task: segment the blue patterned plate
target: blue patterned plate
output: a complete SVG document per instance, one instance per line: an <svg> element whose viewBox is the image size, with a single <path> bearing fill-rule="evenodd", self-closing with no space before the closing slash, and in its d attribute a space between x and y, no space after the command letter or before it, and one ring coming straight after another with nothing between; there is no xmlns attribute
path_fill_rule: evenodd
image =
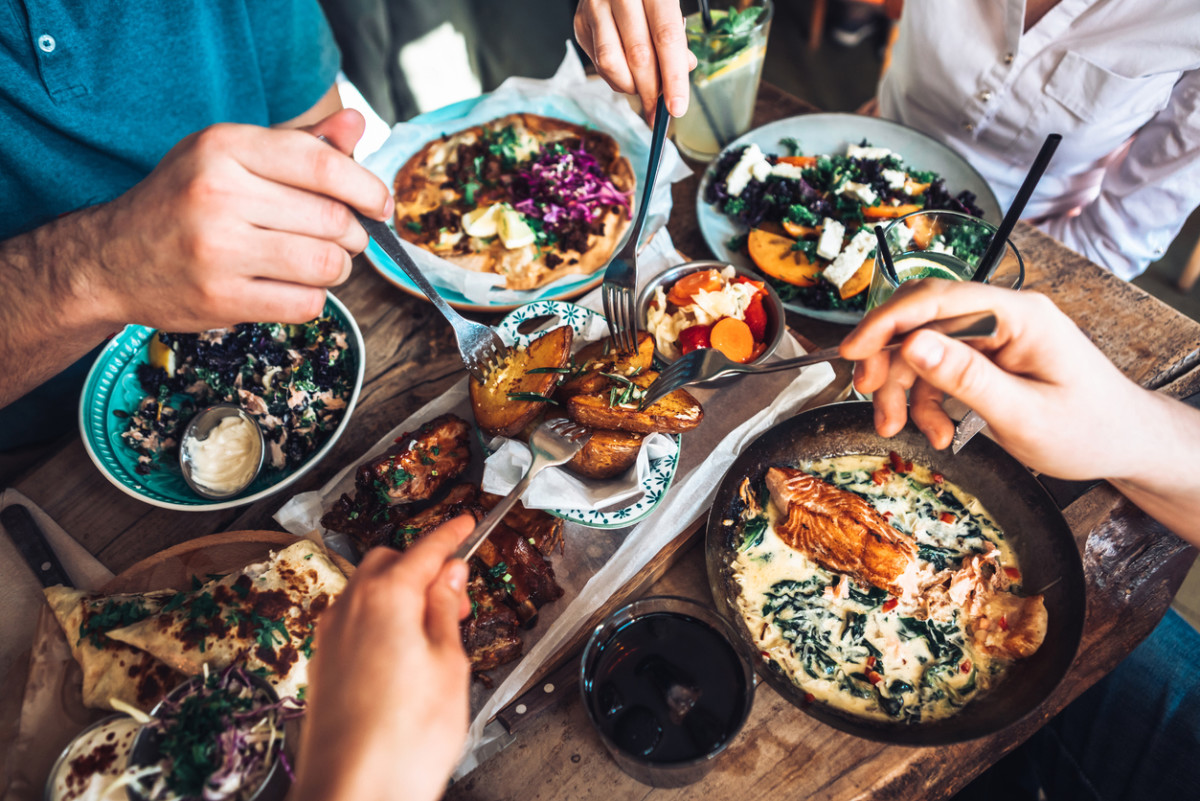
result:
<svg viewBox="0 0 1200 801"><path fill-rule="evenodd" d="M159 461L156 471L144 476L136 473L137 455L119 436L127 429L126 420L114 413L133 413L144 394L137 379L137 367L148 360L148 343L156 329L131 324L108 343L89 372L80 401L79 422L84 445L91 459L110 482L123 492L152 505L184 511L211 511L244 505L277 493L292 484L309 471L330 451L347 426L357 402L363 381L365 362L362 335L352 315L332 294L328 294L324 312L335 319L348 334L347 356L355 373L354 386L341 421L325 443L296 468L282 471L265 470L245 492L235 498L217 501L205 499L195 494L184 481L176 460Z"/></svg>
<svg viewBox="0 0 1200 801"><path fill-rule="evenodd" d="M590 528L612 529L629 527L649 515L662 500L674 477L678 465L680 437L674 436L677 446L675 454L650 461L648 475L642 484L643 496L627 506L616 510L598 511L571 509L546 510L552 515ZM569 324L576 334L582 334L594 320L602 320L603 316L596 311L570 303L546 300L534 302L520 307L505 317L496 328L506 343L524 346L547 330ZM521 334L517 329L523 322L548 315L557 317L557 321L549 321L532 334Z"/></svg>

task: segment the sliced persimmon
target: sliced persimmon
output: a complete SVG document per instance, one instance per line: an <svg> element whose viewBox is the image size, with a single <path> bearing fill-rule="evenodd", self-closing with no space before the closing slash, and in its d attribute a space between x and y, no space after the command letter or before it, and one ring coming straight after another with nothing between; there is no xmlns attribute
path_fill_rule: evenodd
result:
<svg viewBox="0 0 1200 801"><path fill-rule="evenodd" d="M872 256L865 259L852 276L843 284L839 290L840 297L844 300L855 296L866 290L870 285L873 275L875 258Z"/></svg>
<svg viewBox="0 0 1200 801"><path fill-rule="evenodd" d="M789 235L798 239L819 236L824 226L808 226L799 224L785 219L782 224L784 229Z"/></svg>
<svg viewBox="0 0 1200 801"><path fill-rule="evenodd" d="M907 219L905 223L913 230L913 243L922 250L928 248L934 237L942 231L936 220L927 215L922 215Z"/></svg>
<svg viewBox="0 0 1200 801"><path fill-rule="evenodd" d="M914 204L903 204L892 206L888 205L868 206L863 205L862 209L863 217L869 220L890 219L898 218L921 210L921 206Z"/></svg>
<svg viewBox="0 0 1200 801"><path fill-rule="evenodd" d="M906 194L913 197L919 196L925 193L931 183L919 183L907 177L903 187Z"/></svg>
<svg viewBox="0 0 1200 801"><path fill-rule="evenodd" d="M748 251L756 266L765 274L788 283L800 286L814 286L821 269L808 259L803 252L793 249L796 241L788 237L778 235L762 229L755 229L750 232L747 242Z"/></svg>
<svg viewBox="0 0 1200 801"><path fill-rule="evenodd" d="M778 158L779 162L788 164L803 168L809 168L815 166L817 162L817 156L787 156Z"/></svg>

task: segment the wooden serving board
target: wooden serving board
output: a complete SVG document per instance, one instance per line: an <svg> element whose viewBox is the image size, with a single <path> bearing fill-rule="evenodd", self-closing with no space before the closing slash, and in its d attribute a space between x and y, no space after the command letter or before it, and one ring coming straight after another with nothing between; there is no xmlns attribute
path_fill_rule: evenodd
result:
<svg viewBox="0 0 1200 801"><path fill-rule="evenodd" d="M43 605L31 652L20 715L19 734L8 757L9 786L3 790L3 801L35 801L41 798L45 780L58 755L81 729L112 712L83 707L81 691L82 673L71 652L64 633L47 605ZM210 574L230 573L298 541L298 537L282 531L250 530L218 533L175 545L137 562L113 578L101 591L108 593L138 592L167 589L189 589L194 575L204 582ZM349 577L355 567L341 557L331 553L332 561Z"/></svg>

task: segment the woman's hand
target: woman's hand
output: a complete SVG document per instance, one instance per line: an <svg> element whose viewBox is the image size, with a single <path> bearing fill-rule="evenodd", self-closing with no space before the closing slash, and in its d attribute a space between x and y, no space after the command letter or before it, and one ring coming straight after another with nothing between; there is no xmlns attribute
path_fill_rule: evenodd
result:
<svg viewBox="0 0 1200 801"><path fill-rule="evenodd" d="M652 116L660 90L665 96L667 110L674 117L682 116L687 111L689 94L688 73L698 62L688 48L679 0L580 0L574 20L576 40L593 61L599 73L615 91L638 95L647 116Z"/></svg>
<svg viewBox="0 0 1200 801"><path fill-rule="evenodd" d="M311 663L308 708L298 762L299 772L293 797L297 801L401 799L408 801L433 801L442 795L453 767L459 760L468 725L469 663L462 646L458 621L471 611L465 591L469 569L463 560L446 561L474 526L474 519L464 515L437 528L402 554L383 547L368 552L341 596L320 619Z"/></svg>

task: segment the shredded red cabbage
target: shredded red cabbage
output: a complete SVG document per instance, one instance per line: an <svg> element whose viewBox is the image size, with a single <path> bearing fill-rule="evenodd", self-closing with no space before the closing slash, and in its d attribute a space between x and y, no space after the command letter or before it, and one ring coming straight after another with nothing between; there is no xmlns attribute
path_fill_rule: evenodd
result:
<svg viewBox="0 0 1200 801"><path fill-rule="evenodd" d="M530 217L543 221L548 229L553 230L566 221L573 220L594 223L609 207L618 206L628 209L630 201L626 194L618 189L604 172L595 158L581 147L573 150L559 147L547 149L519 173L513 185L516 210Z"/></svg>

